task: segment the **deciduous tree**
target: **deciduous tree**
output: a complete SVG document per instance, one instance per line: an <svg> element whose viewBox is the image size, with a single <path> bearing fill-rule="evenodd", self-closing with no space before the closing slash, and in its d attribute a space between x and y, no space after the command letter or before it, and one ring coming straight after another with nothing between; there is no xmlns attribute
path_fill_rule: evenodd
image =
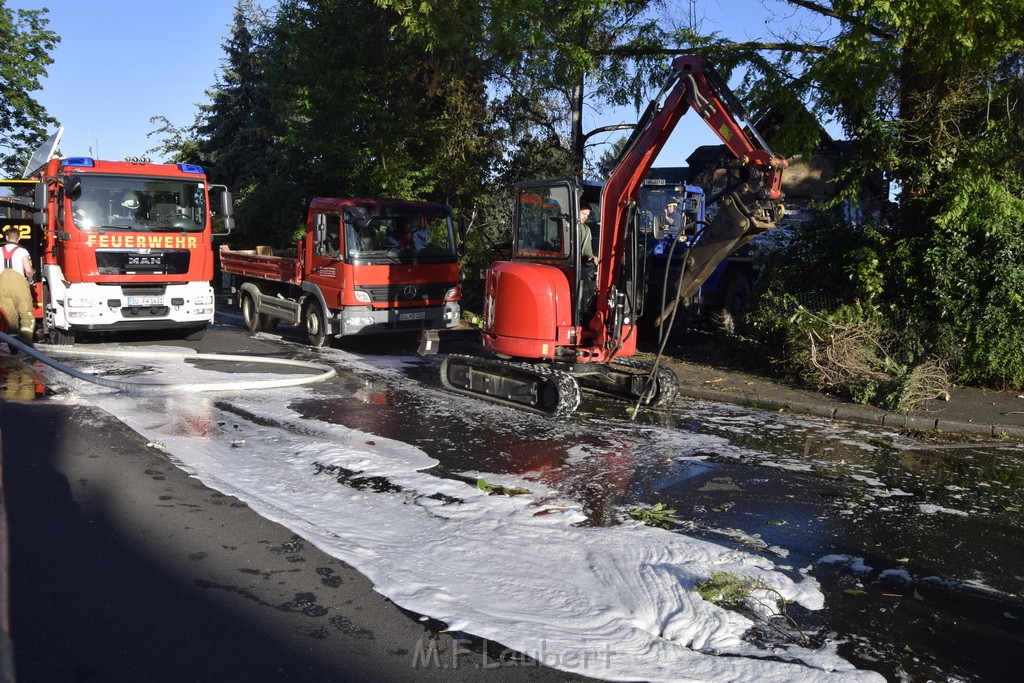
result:
<svg viewBox="0 0 1024 683"><path fill-rule="evenodd" d="M1014 0L837 0L831 3L791 0L785 3L815 16L834 19L836 30L782 52L779 60L750 59L746 86L760 102L784 102L787 90L823 116L835 117L854 144L849 178L881 174L894 183L896 208L887 224L887 253L865 252L865 258L879 258L886 285L878 302L896 313L919 333L921 354L941 351L956 358L961 377L1024 386L1024 210L1024 184L1020 148L1024 132L1024 5Z"/></svg>
<svg viewBox="0 0 1024 683"><path fill-rule="evenodd" d="M46 9L12 11L5 6L4 0L0 0L0 64L0 166L8 175L20 176L32 150L48 136L47 130L57 123L33 97L32 93L40 89L40 79L46 76L46 67L53 62L50 53L59 41L59 36L46 28L48 22Z"/></svg>
<svg viewBox="0 0 1024 683"><path fill-rule="evenodd" d="M667 5L660 0L572 0L556 3L539 0L509 0L487 3L464 0L430 0L413 4L398 0L376 0L379 5L393 8L402 18L402 30L422 37L433 45L470 44L490 86L493 110L503 117L502 131L509 153L544 142L568 163L562 174L581 175L585 160L585 114L609 106L630 104L640 109L652 84L660 84L665 72L664 46L667 39L657 12ZM514 167L524 177L535 175L530 168Z"/></svg>

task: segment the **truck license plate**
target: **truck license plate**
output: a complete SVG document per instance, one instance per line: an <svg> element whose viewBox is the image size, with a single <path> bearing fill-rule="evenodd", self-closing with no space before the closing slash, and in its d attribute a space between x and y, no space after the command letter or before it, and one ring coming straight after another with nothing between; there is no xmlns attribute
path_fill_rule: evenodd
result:
<svg viewBox="0 0 1024 683"><path fill-rule="evenodd" d="M127 299L127 306L156 306L163 305L163 298L159 296L129 296Z"/></svg>
<svg viewBox="0 0 1024 683"><path fill-rule="evenodd" d="M399 313L398 316L399 321L420 320L425 318L425 311L415 311L413 312L409 312Z"/></svg>

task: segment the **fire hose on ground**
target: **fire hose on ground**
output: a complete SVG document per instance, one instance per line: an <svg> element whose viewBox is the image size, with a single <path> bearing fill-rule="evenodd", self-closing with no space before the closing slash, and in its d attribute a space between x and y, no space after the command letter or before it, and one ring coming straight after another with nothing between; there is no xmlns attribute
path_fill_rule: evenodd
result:
<svg viewBox="0 0 1024 683"><path fill-rule="evenodd" d="M72 355L110 356L120 358L136 357L150 359L158 357L194 360L221 361L265 365L275 365L319 371L311 375L306 374L262 380L249 379L238 381L175 383L143 383L114 380L79 371L48 356L7 334L7 319L0 311L0 341L7 343L9 348L17 350L59 371L81 380L118 390L130 394L171 394L280 388L304 385L325 381L336 376L337 372L332 366L296 360L253 356L193 353L191 349L180 352L132 352L121 349L109 352L68 348L65 353Z"/></svg>

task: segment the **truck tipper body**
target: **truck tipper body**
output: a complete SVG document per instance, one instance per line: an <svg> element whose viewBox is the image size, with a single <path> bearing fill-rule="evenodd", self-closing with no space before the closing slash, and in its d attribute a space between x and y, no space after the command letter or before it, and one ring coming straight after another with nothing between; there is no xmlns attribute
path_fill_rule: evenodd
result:
<svg viewBox="0 0 1024 683"><path fill-rule="evenodd" d="M456 327L461 320L456 220L449 205L384 199L316 198L309 205L306 232L293 250L283 251L260 247L255 250L220 249L221 272L232 277L246 327L251 331L268 331L280 323L303 327L311 345L322 346L335 337L393 332L435 330Z"/></svg>

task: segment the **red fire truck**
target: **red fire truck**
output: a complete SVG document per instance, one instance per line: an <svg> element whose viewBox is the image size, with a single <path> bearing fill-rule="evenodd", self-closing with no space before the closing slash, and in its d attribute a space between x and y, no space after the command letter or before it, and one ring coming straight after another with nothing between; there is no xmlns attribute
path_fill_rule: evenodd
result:
<svg viewBox="0 0 1024 683"><path fill-rule="evenodd" d="M28 247L38 262L37 305L45 337L51 344L70 345L80 333L132 330L163 330L191 340L201 339L214 314L212 229L214 214L225 232L232 228L230 193L225 186L209 185L202 168L192 164L154 164L145 160L107 161L86 157L48 158L59 137L59 132L33 158L24 176L32 181L33 228Z"/></svg>

